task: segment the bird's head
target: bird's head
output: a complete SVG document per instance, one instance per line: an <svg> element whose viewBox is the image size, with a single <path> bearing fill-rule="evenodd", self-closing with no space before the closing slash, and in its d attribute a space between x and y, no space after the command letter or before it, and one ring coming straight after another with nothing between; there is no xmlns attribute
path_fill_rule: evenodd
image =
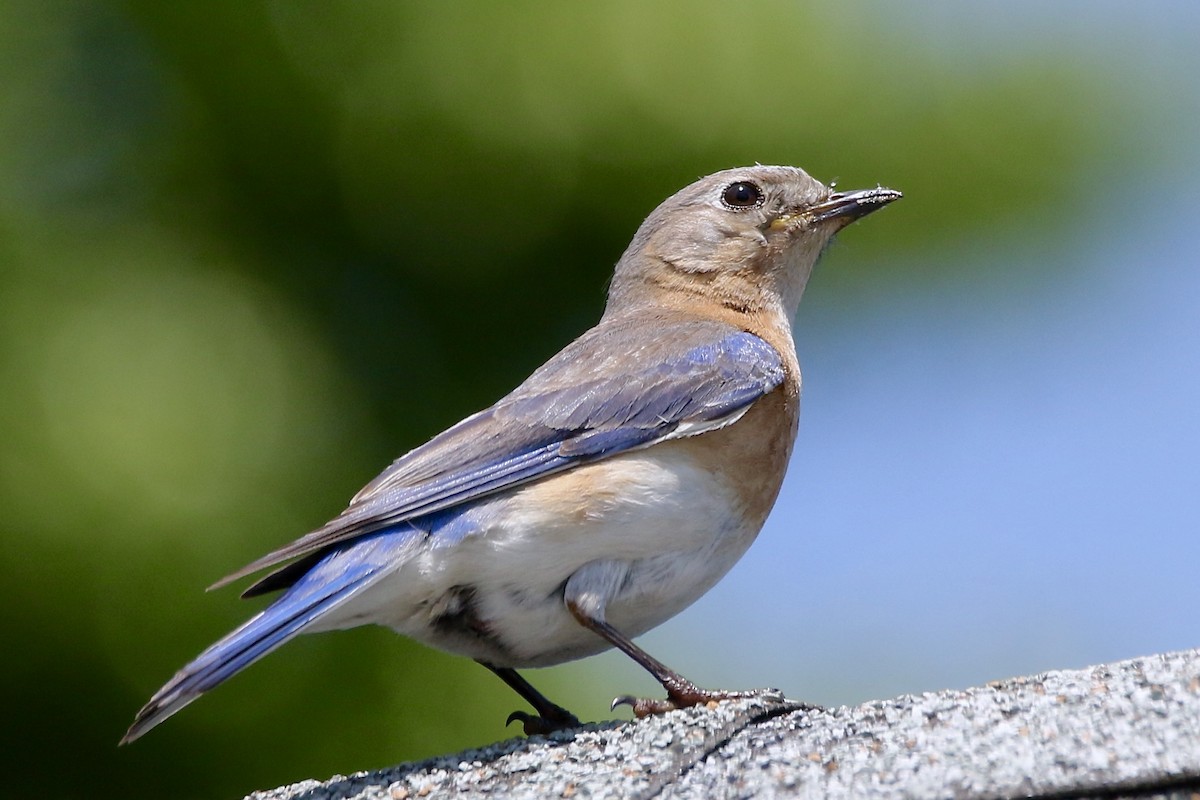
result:
<svg viewBox="0 0 1200 800"><path fill-rule="evenodd" d="M835 191L796 167L759 165L721 171L698 180L667 199L647 217L618 263L609 294L609 314L646 304L694 302L698 299L746 312L777 311L790 318L795 311L815 262L834 234L849 223L901 197L901 192L883 188L849 192Z"/></svg>

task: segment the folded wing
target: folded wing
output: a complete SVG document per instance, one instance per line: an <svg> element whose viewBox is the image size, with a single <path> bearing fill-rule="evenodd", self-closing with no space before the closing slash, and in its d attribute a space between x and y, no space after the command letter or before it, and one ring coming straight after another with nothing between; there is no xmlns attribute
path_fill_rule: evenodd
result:
<svg viewBox="0 0 1200 800"><path fill-rule="evenodd" d="M257 560L218 582L217 587L262 569L294 559L301 560L265 577L246 592L247 596L290 586L332 546L586 463L673 438L698 434L734 422L754 401L778 387L785 378L781 357L769 344L749 333L719 322L664 322L651 342L647 343L644 320L598 326L570 345L494 406L474 415L397 460L353 498L347 510L321 528Z"/></svg>

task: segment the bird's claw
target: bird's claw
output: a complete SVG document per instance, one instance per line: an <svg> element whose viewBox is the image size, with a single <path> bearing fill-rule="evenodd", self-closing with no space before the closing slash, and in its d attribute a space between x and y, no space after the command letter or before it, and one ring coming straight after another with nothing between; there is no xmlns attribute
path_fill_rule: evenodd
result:
<svg viewBox="0 0 1200 800"><path fill-rule="evenodd" d="M628 695L615 697L611 704L610 710L614 710L621 705L627 705L632 709L634 716L640 719L649 716L663 713L681 708L689 707L690 704L679 704L670 698L660 700L649 698L638 698Z"/></svg>
<svg viewBox="0 0 1200 800"><path fill-rule="evenodd" d="M707 690L692 686L670 691L666 699L638 698L628 695L617 696L612 702L610 710L614 710L621 705L628 705L638 719L671 711L730 700L747 699L760 699L770 702L781 702L785 699L783 693L775 689L765 689L744 691Z"/></svg>
<svg viewBox="0 0 1200 800"><path fill-rule="evenodd" d="M632 707L635 705L637 699L631 695L622 695L614 698L610 705L610 712L622 705L628 705Z"/></svg>
<svg viewBox="0 0 1200 800"><path fill-rule="evenodd" d="M581 723L575 716L564 710L562 714L556 714L552 717L532 714L519 710L511 713L506 720L506 727L516 721L520 721L525 736L544 735L568 728L578 727Z"/></svg>

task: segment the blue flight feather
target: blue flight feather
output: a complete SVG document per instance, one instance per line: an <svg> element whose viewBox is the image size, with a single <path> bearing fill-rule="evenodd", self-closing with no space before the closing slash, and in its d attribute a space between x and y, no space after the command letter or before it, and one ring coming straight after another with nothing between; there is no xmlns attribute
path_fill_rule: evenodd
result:
<svg viewBox="0 0 1200 800"><path fill-rule="evenodd" d="M131 741L200 696L301 633L314 622L385 573L389 567L402 562L425 535L423 531L407 528L369 536L331 551L274 603L208 648L180 671L156 693L138 715L123 741Z"/></svg>

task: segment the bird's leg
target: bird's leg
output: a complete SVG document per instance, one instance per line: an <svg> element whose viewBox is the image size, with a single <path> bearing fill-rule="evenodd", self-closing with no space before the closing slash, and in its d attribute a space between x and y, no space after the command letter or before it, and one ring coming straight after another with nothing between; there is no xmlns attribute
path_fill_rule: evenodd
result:
<svg viewBox="0 0 1200 800"><path fill-rule="evenodd" d="M513 711L506 720L506 726L514 721L521 721L525 735L544 734L567 728L576 727L581 724L577 717L567 710L549 700L539 692L514 669L505 667L499 667L480 660L480 664L490 670L526 700L537 712L536 717L523 711Z"/></svg>
<svg viewBox="0 0 1200 800"><path fill-rule="evenodd" d="M604 620L586 612L580 603L567 599L567 607L580 624L594 632L627 655L649 672L667 691L667 699L636 698L628 695L616 697L611 705L614 709L619 705L629 705L638 718L707 703L728 700L761 697L767 699L782 700L784 696L776 690L769 689L746 691L709 690L701 688L653 657Z"/></svg>

